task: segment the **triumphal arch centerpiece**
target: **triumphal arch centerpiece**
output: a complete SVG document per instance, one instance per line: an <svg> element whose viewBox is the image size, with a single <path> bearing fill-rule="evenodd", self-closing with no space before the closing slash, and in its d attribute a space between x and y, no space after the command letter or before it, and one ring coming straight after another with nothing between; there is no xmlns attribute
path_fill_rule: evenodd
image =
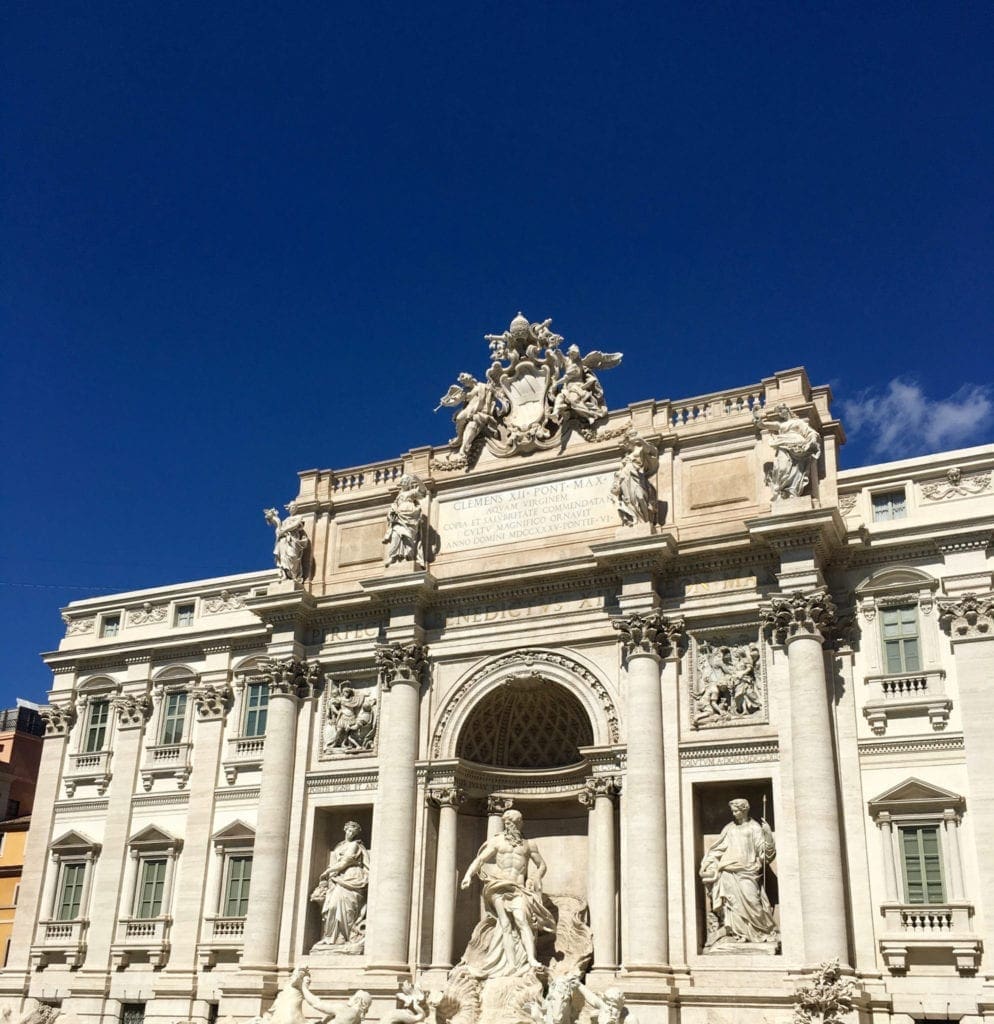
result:
<svg viewBox="0 0 994 1024"><path fill-rule="evenodd" d="M989 922L994 913L994 747L986 733L994 627L990 447L840 473L843 426L832 414L830 392L797 368L688 400L650 399L611 411L605 393L623 353L578 345L520 314L443 373L429 397L454 419L452 441L367 466L301 472L296 496L257 515L267 570L76 602L64 609L65 637L46 659L53 671L44 755L15 930L0 995L25 1023L74 1016L86 1024L248 1021L420 1024L720 1023L980 1019L994 1012Z"/></svg>

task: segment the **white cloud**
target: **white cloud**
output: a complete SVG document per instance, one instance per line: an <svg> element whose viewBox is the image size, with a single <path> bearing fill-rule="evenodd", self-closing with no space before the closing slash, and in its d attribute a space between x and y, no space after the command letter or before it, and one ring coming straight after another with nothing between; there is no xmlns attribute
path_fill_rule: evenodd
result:
<svg viewBox="0 0 994 1024"><path fill-rule="evenodd" d="M967 384L945 399L930 399L918 383L912 380L896 378L889 382L884 390L870 389L859 394L855 399L841 403L843 423L849 434L867 444L871 456L891 459L930 453L989 440L994 429L994 388L988 385Z"/></svg>

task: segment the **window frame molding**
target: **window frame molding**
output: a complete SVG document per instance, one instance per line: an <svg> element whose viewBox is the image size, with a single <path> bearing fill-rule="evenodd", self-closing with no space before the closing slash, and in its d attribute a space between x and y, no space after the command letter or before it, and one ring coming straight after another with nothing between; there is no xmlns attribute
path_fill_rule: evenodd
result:
<svg viewBox="0 0 994 1024"><path fill-rule="evenodd" d="M204 915L204 925L201 942L198 946L198 960L203 968L212 968L217 965L219 952L232 957L242 951L245 917L229 917L224 913L229 860L238 856L254 856L256 830L242 819L236 819L213 834L211 840L213 855L209 861L205 889L205 908L210 908ZM251 879L248 897L251 901Z"/></svg>
<svg viewBox="0 0 994 1024"><path fill-rule="evenodd" d="M186 788L192 769L191 755L193 746L192 735L195 721L193 691L200 681L200 675L187 665L175 665L161 671L153 680L151 685L153 712L146 735L153 739L145 747L144 763L141 769L142 787L147 792L151 791L157 778L174 779L179 790ZM181 739L173 744L162 741L169 696L185 692L186 698Z"/></svg>

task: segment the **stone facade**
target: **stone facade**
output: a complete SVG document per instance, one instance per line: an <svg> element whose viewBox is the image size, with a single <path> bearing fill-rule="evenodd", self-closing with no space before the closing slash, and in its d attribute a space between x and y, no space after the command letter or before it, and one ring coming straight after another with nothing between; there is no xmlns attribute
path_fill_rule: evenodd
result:
<svg viewBox="0 0 994 1024"><path fill-rule="evenodd" d="M752 386L677 402L647 401L607 414L592 369L615 366L621 354L559 357L556 335L514 326L491 342L497 368L484 383L464 374L446 398L462 417L453 445L343 471L305 471L289 511L299 543L292 558L280 550L278 514L275 570L71 603L60 648L45 657L54 672L45 746L13 945L0 987L15 1009L38 999L86 1022L250 1020L305 974L314 992L336 1002L361 988L372 995L371 1020L423 1019L417 993L438 990L430 1009L438 1021L507 1020L454 995L491 895L466 868L517 847L507 810L522 812L525 848L541 855L523 870L557 922L556 946L584 977L579 988L538 948L543 970L530 977L543 1019L620 1019L625 1007L644 1023L727 1024L804 1016L823 987L843 984L824 962L839 960L854 1021L994 1018L994 769L993 446L839 473L836 452L845 438L826 387L812 387L802 368L778 373ZM552 382L541 420L520 412L543 379ZM504 407L486 389L520 385Z"/></svg>

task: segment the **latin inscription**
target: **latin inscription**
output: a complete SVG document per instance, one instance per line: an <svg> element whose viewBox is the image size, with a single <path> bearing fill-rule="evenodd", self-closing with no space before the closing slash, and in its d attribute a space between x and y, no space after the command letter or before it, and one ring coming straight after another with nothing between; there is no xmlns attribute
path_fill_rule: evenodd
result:
<svg viewBox="0 0 994 1024"><path fill-rule="evenodd" d="M453 552L618 526L619 519L610 491L613 473L603 473L568 480L551 482L442 502L439 509L439 528L443 551Z"/></svg>

